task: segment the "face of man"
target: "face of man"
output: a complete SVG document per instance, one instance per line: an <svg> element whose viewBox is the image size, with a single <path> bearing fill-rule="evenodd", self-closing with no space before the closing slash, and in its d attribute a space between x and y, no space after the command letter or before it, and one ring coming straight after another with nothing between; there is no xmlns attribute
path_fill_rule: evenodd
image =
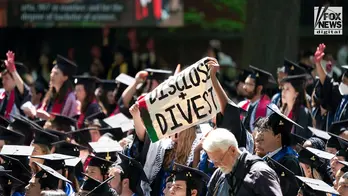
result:
<svg viewBox="0 0 348 196"><path fill-rule="evenodd" d="M256 86L255 79L251 78L252 77L247 77L244 84L243 88L245 91L245 97L248 99L252 99L256 94Z"/></svg>
<svg viewBox="0 0 348 196"><path fill-rule="evenodd" d="M187 190L187 185L186 181L182 180L175 180L177 181L169 182L167 183L166 188L164 192L165 196L187 196L186 192ZM191 190L191 195L189 196L197 196L198 193L197 190Z"/></svg>
<svg viewBox="0 0 348 196"><path fill-rule="evenodd" d="M25 195L30 196L35 196L40 195L41 191L41 186L39 182L38 183L39 179L38 178L32 177L32 178L29 182L29 183L25 188Z"/></svg>
<svg viewBox="0 0 348 196"><path fill-rule="evenodd" d="M337 190L341 196L348 196L348 179L345 179L341 177L338 183L338 188Z"/></svg>
<svg viewBox="0 0 348 196"><path fill-rule="evenodd" d="M122 194L122 186L121 177L120 173L121 175L121 170L118 168L113 167L113 168L110 169L109 173L109 177L115 176L114 177L109 183L109 186L113 189L120 195Z"/></svg>
<svg viewBox="0 0 348 196"><path fill-rule="evenodd" d="M101 171L99 167L93 166L88 166L87 168L87 172L86 172L88 176L90 176L95 179L101 182L103 181L103 174L102 176Z"/></svg>
<svg viewBox="0 0 348 196"><path fill-rule="evenodd" d="M274 133L270 130L265 130L261 131L257 131L256 133L255 140L255 146L256 146L255 150L257 155L261 157L262 157L268 153L272 152L278 148L278 145L281 139L281 135L280 134L274 135Z"/></svg>
<svg viewBox="0 0 348 196"><path fill-rule="evenodd" d="M225 151L224 151L221 149L217 150L213 152L207 152L208 155L210 160L214 163L214 165L220 169L223 173L227 174L231 172L235 162L236 162L236 156L237 150L235 147L231 146Z"/></svg>
<svg viewBox="0 0 348 196"><path fill-rule="evenodd" d="M345 161L343 156L336 156L330 160L330 166L334 175L342 168L345 167L338 161Z"/></svg>

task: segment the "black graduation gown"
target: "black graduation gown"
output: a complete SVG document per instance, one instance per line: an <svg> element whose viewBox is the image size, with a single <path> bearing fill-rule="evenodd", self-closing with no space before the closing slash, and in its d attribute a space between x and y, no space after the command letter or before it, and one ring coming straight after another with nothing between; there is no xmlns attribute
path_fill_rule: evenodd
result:
<svg viewBox="0 0 348 196"><path fill-rule="evenodd" d="M289 155L290 156L285 156L278 161L281 164L291 171L296 175L301 176L303 176L302 170L299 164L299 162L297 158ZM282 180L284 179L280 178L280 183L283 195L284 196L296 196L300 187L299 186L296 182L290 181L288 179Z"/></svg>
<svg viewBox="0 0 348 196"><path fill-rule="evenodd" d="M20 112L21 115L24 115L24 113L20 108L22 105L28 101L31 101L32 95L30 89L27 85L24 84L24 91L22 95L20 93L17 87L15 87L15 100L14 104L15 104L17 108ZM8 103L9 99L9 93L5 93L5 96L2 100L0 104L0 115L4 116L6 111L6 107Z"/></svg>
<svg viewBox="0 0 348 196"><path fill-rule="evenodd" d="M348 111L347 102L343 102L348 100L348 96L342 96L339 91L339 84L333 80L333 79L328 76L326 76L324 83L321 89L320 96L321 101L322 99L322 107L332 113L334 116L333 122L339 121L343 120L348 119Z"/></svg>
<svg viewBox="0 0 348 196"><path fill-rule="evenodd" d="M256 156L252 155L244 150L234 171L236 171L234 175L239 179L243 179L240 182L240 187L235 196L251 196L255 195L262 196L274 196L281 195L281 189L279 183L279 179L277 175L274 170L269 167L263 160ZM220 183L226 183L231 184L230 177L231 179L232 175L226 175L222 174L221 170L217 169L210 180L208 184L208 189L207 196L225 196L225 194L216 193L214 194Z"/></svg>
<svg viewBox="0 0 348 196"><path fill-rule="evenodd" d="M302 126L305 129L302 129L296 126L294 126L294 133L307 139L311 137L312 136L312 132L308 129L308 126L312 127L313 125L311 112L305 107L301 106L299 109L298 116L295 120L295 122Z"/></svg>

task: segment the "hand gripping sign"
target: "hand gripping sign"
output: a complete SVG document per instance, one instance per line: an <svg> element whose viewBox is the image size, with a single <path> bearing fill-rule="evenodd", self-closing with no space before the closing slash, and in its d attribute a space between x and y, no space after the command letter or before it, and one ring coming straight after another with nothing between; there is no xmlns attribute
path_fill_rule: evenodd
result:
<svg viewBox="0 0 348 196"><path fill-rule="evenodd" d="M153 143L163 138L180 132L195 125L199 124L208 120L215 116L220 110L220 106L214 89L212 83L210 75L210 69L206 63L210 60L206 57L198 61L175 76L172 76L161 84L151 92L140 98L138 100L140 112L150 138Z"/></svg>

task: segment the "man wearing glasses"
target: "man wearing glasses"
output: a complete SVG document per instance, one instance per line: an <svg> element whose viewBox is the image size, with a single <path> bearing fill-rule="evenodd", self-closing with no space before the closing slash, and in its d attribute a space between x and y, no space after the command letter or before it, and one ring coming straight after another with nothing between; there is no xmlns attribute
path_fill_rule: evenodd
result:
<svg viewBox="0 0 348 196"><path fill-rule="evenodd" d="M209 135L203 140L203 148L207 153L211 161L213 161L216 167L218 168L214 173L208 185L208 191L207 196L229 196L246 195L250 196L254 195L275 196L281 196L282 192L280 186L279 178L273 169L272 169L260 158L252 155L245 150L239 149L236 139L232 133L226 129L218 128L218 129L211 131Z"/></svg>

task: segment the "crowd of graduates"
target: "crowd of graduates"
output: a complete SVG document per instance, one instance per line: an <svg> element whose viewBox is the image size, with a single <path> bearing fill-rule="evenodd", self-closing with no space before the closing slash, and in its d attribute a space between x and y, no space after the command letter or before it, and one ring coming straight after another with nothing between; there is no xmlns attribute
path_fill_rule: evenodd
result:
<svg viewBox="0 0 348 196"><path fill-rule="evenodd" d="M348 107L348 66L342 66L343 73L340 79L330 76L322 64L326 45L320 44L312 55L313 63L295 62L287 59L278 67L276 80L269 72L254 65L246 69L237 69L235 65L225 68L226 62L232 62L227 56L220 52L216 44L211 44L208 53L209 59L207 63L212 83L221 111L212 119L155 142L150 139L139 108L138 98L150 92L169 77L173 77L182 70L180 64L175 71L148 68L137 72L134 78L126 74L123 66L113 66L119 75L114 78L112 70L107 79L94 76L76 75L79 65L58 54L52 64L47 91L39 81L29 86L23 74L25 67L22 63L15 61L15 54L10 51L6 54L7 59L1 62L2 91L0 97L0 195L8 196L33 195L71 195L170 196L199 196L256 195L273 196L348 195ZM231 94L224 75L226 69L236 69L239 76L233 81L235 94ZM268 90L275 86L279 87L275 94Z"/></svg>

